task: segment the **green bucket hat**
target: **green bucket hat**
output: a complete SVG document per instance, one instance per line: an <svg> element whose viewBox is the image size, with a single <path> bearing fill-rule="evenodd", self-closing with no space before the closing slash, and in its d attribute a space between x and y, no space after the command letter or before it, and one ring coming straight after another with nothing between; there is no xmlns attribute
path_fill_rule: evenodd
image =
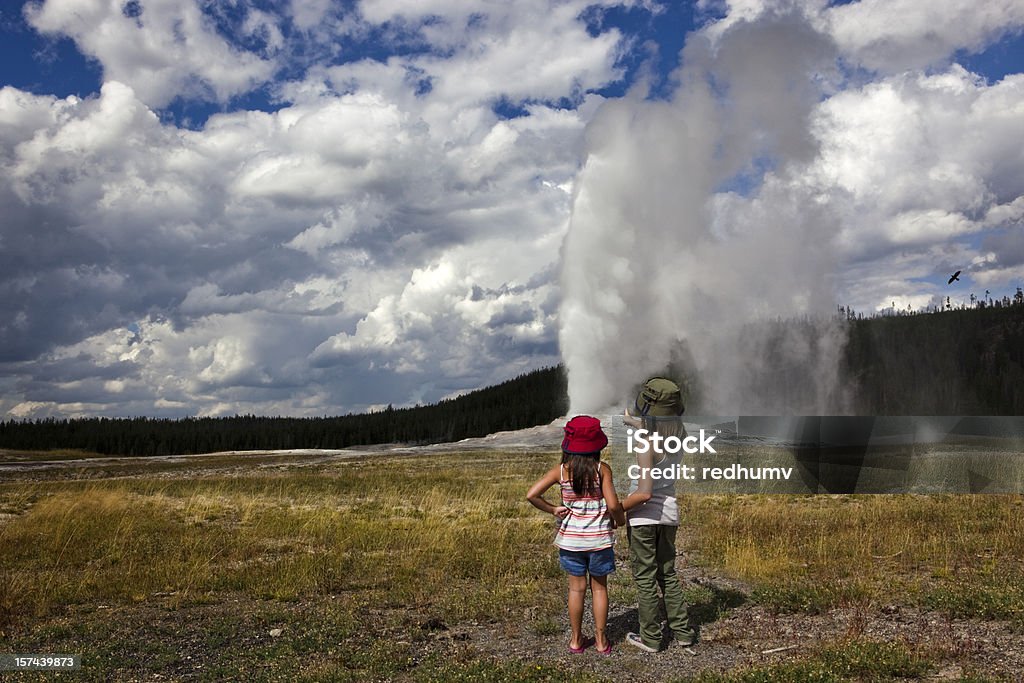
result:
<svg viewBox="0 0 1024 683"><path fill-rule="evenodd" d="M646 416L655 417L674 417L682 415L685 409L680 388L674 381L663 377L654 377L647 380L640 389L635 401L636 415L642 417Z"/></svg>

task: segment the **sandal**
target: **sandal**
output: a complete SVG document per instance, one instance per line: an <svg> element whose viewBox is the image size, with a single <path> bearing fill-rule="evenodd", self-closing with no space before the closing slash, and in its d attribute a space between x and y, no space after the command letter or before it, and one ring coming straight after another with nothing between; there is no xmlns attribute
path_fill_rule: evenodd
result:
<svg viewBox="0 0 1024 683"><path fill-rule="evenodd" d="M570 643L568 649L571 654L581 654L592 644L592 640L588 638L584 638L580 647L576 648L572 647Z"/></svg>

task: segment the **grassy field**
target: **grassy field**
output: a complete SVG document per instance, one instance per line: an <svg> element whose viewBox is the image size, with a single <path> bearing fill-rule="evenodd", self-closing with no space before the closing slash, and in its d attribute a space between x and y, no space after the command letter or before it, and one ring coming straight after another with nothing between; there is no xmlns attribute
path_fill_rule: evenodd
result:
<svg viewBox="0 0 1024 683"><path fill-rule="evenodd" d="M684 519L678 545L687 550L687 594L705 635L696 658L673 651L650 658L618 642L612 658L565 656L564 578L552 547L553 522L523 500L528 485L556 460L556 454L481 452L324 459L237 456L82 468L7 472L0 493L0 653L79 653L86 663L74 680L374 680L619 680L626 674L653 680L717 682L884 680L1018 680L1014 668L1024 657L1024 498L1013 496L680 496ZM621 564L611 583L613 640L636 619L624 537L616 548ZM764 643L797 644L766 656ZM25 680L51 680L54 674L19 674Z"/></svg>

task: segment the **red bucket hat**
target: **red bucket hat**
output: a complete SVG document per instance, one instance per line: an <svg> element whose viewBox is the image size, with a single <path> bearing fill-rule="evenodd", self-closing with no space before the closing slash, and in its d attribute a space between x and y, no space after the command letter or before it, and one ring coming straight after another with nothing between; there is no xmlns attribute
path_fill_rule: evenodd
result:
<svg viewBox="0 0 1024 683"><path fill-rule="evenodd" d="M568 421L564 428L565 436L562 443L562 451L571 454L588 454L600 452L608 443L608 438L602 430L599 419L589 416L581 415L575 417Z"/></svg>

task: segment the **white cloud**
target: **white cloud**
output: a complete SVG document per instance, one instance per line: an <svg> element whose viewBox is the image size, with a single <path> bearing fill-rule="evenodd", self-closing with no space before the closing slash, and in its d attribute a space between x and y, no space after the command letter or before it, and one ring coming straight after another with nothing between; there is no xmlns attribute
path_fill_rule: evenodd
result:
<svg viewBox="0 0 1024 683"><path fill-rule="evenodd" d="M506 375L520 365L522 356L532 353L553 359L555 355L553 321L555 312L548 307L554 282L525 287L525 283L493 285L500 283L501 271L500 262L505 259L510 240L458 248L425 268L415 270L400 294L384 296L374 309L361 319L352 333L341 333L319 345L312 355L313 362L321 366L338 364L364 366L383 364L398 373L423 372L435 363L449 379L477 374L490 367L500 367Z"/></svg>
<svg viewBox="0 0 1024 683"><path fill-rule="evenodd" d="M956 51L977 52L1004 36L1020 33L1024 28L1024 6L1017 0L994 0L983 2L972 0L862 0L833 4L826 0L699 0L698 7L707 15L721 15L706 27L705 33L716 40L738 24L756 21L766 16L796 12L804 16L814 27L834 40L843 58L854 64L886 74L893 74L948 63Z"/></svg>
<svg viewBox="0 0 1024 683"><path fill-rule="evenodd" d="M1024 282L1024 264L1010 267L998 267L975 271L972 276L979 286L986 287L993 287L997 286L1008 288L1013 285L1020 287Z"/></svg>
<svg viewBox="0 0 1024 683"><path fill-rule="evenodd" d="M309 30L321 24L331 8L331 0L290 0L290 9L293 20L297 27L304 30Z"/></svg>
<svg viewBox="0 0 1024 683"><path fill-rule="evenodd" d="M844 276L848 303L862 309L874 309L898 295L909 295L922 288L937 296L939 284L923 285L915 279L931 277L937 284L956 269L967 270L965 285L998 281L1011 286L1014 269L1001 268L1004 258L1016 259L1014 245L1023 243L1024 235L1007 236L993 264L968 266L979 252L978 238L1018 225L1024 191L1024 151L1007 141L1024 138L1024 75L1014 75L992 85L956 65L932 76L914 72L893 76L835 95L820 106L814 128L821 145L821 156L808 171L807 180L828 194L842 221L839 245L849 268Z"/></svg>
<svg viewBox="0 0 1024 683"><path fill-rule="evenodd" d="M500 34L489 33L469 40L466 48L450 59L435 58L418 62L429 75L435 75L434 89L442 100L456 102L478 102L504 95L514 101L530 98L553 100L563 97L574 98L622 75L614 66L620 36L617 31L609 31L592 38L575 18L577 8L569 4L549 10L546 22L515 25Z"/></svg>
<svg viewBox="0 0 1024 683"><path fill-rule="evenodd" d="M338 207L328 212L324 219L300 233L285 244L287 247L308 253L313 256L324 250L342 244L355 233L361 230L374 230L381 225L384 208L365 200L360 206L349 205Z"/></svg>
<svg viewBox="0 0 1024 683"><path fill-rule="evenodd" d="M1018 0L987 0L983 2L972 0L862 0L832 7L825 12L825 20L829 31L845 54L870 68L889 73L924 67L947 59L957 50L976 52L1007 33L1020 31L1024 26L1024 5Z"/></svg>
<svg viewBox="0 0 1024 683"><path fill-rule="evenodd" d="M491 101L504 97L513 101L579 99L584 93L621 77L623 72L615 64L624 39L616 29L594 35L589 34L579 16L587 7L597 5L642 5L638 2L586 2L579 0L553 3L546 0L523 0L519 2L408 2L404 0L364 0L360 5L361 16L372 24L398 20L445 56L430 53L403 58L400 62L431 81L432 97L448 104L462 106Z"/></svg>
<svg viewBox="0 0 1024 683"><path fill-rule="evenodd" d="M816 132L823 142L823 158L820 168L826 182L831 182L859 198L870 194L884 212L926 208L975 211L989 202L993 193L1006 202L1018 196L1002 190L1001 182L1018 186L1024 154L1003 142L1023 132L1021 91L1024 87L1024 76L1012 76L991 87L955 64L950 70L930 77L915 73L890 78L839 94L824 103L816 123Z"/></svg>
<svg viewBox="0 0 1024 683"><path fill-rule="evenodd" d="M145 0L137 17L128 15L121 0L44 0L26 5L25 13L30 24L41 33L67 36L73 39L83 53L98 60L103 67L105 81L121 81L130 86L147 105L155 107L166 105L178 96L212 98L223 102L269 80L275 69L272 60L234 47L218 34L195 0ZM273 20L267 14L252 12L244 28L264 36L269 48L280 47L282 38Z"/></svg>
<svg viewBox="0 0 1024 683"><path fill-rule="evenodd" d="M932 304L935 295L929 293L921 294L911 294L901 293L890 296L884 296L874 307L873 312L910 312L920 310ZM905 289L903 283L899 283L901 291Z"/></svg>
<svg viewBox="0 0 1024 683"><path fill-rule="evenodd" d="M184 130L160 121L146 101L164 101L133 81L108 80L94 98L60 100L7 88L0 92L0 155L4 159L0 203L9 212L0 239L18 246L4 254L0 327L3 373L16 381L2 405L40 415L79 405L99 413L176 414L186 411L315 414L409 401L429 401L557 360L553 329L557 301L554 268L567 218L568 188L577 169L585 122L601 98L583 97L577 110L557 110L539 101L578 95L577 88L601 86L610 77L618 37L590 36L571 13L558 14L558 21L536 22L495 6L504 23L496 38L479 29L484 53L499 45L514 74L540 43L516 46L505 39L519 31L572 38L576 52L553 78L468 89L464 96L418 91L409 71L427 64L436 83L448 76L447 64L431 55L311 69L308 77L281 90L296 98L276 112L240 111L213 115L201 130ZM525 116L503 122L490 108L511 87L529 102Z"/></svg>
<svg viewBox="0 0 1024 683"><path fill-rule="evenodd" d="M822 241L836 231L837 302L865 312L890 308L894 299L899 309L929 305L947 294L967 300L970 288L993 283L1012 289L1024 256L1024 231L1020 230L1024 192L1024 152L1009 140L1024 139L1024 75L1014 75L992 85L954 64L949 69L928 75L915 71L891 76L834 94L816 107L811 126L820 153L804 167L791 167L783 174L769 173L762 189L749 197L732 194L718 194L710 204L721 235L725 225L758 226L765 211L778 211L780 199L767 193L774 188L786 188L784 194L828 206L830 224L821 226ZM962 283L946 289L947 275L963 269Z"/></svg>
<svg viewBox="0 0 1024 683"><path fill-rule="evenodd" d="M17 144L31 137L35 131L43 125L50 124L63 115L63 112L77 104L79 98L72 96L60 102L55 97L36 95L5 85L0 91L0 143L4 152L8 152Z"/></svg>

